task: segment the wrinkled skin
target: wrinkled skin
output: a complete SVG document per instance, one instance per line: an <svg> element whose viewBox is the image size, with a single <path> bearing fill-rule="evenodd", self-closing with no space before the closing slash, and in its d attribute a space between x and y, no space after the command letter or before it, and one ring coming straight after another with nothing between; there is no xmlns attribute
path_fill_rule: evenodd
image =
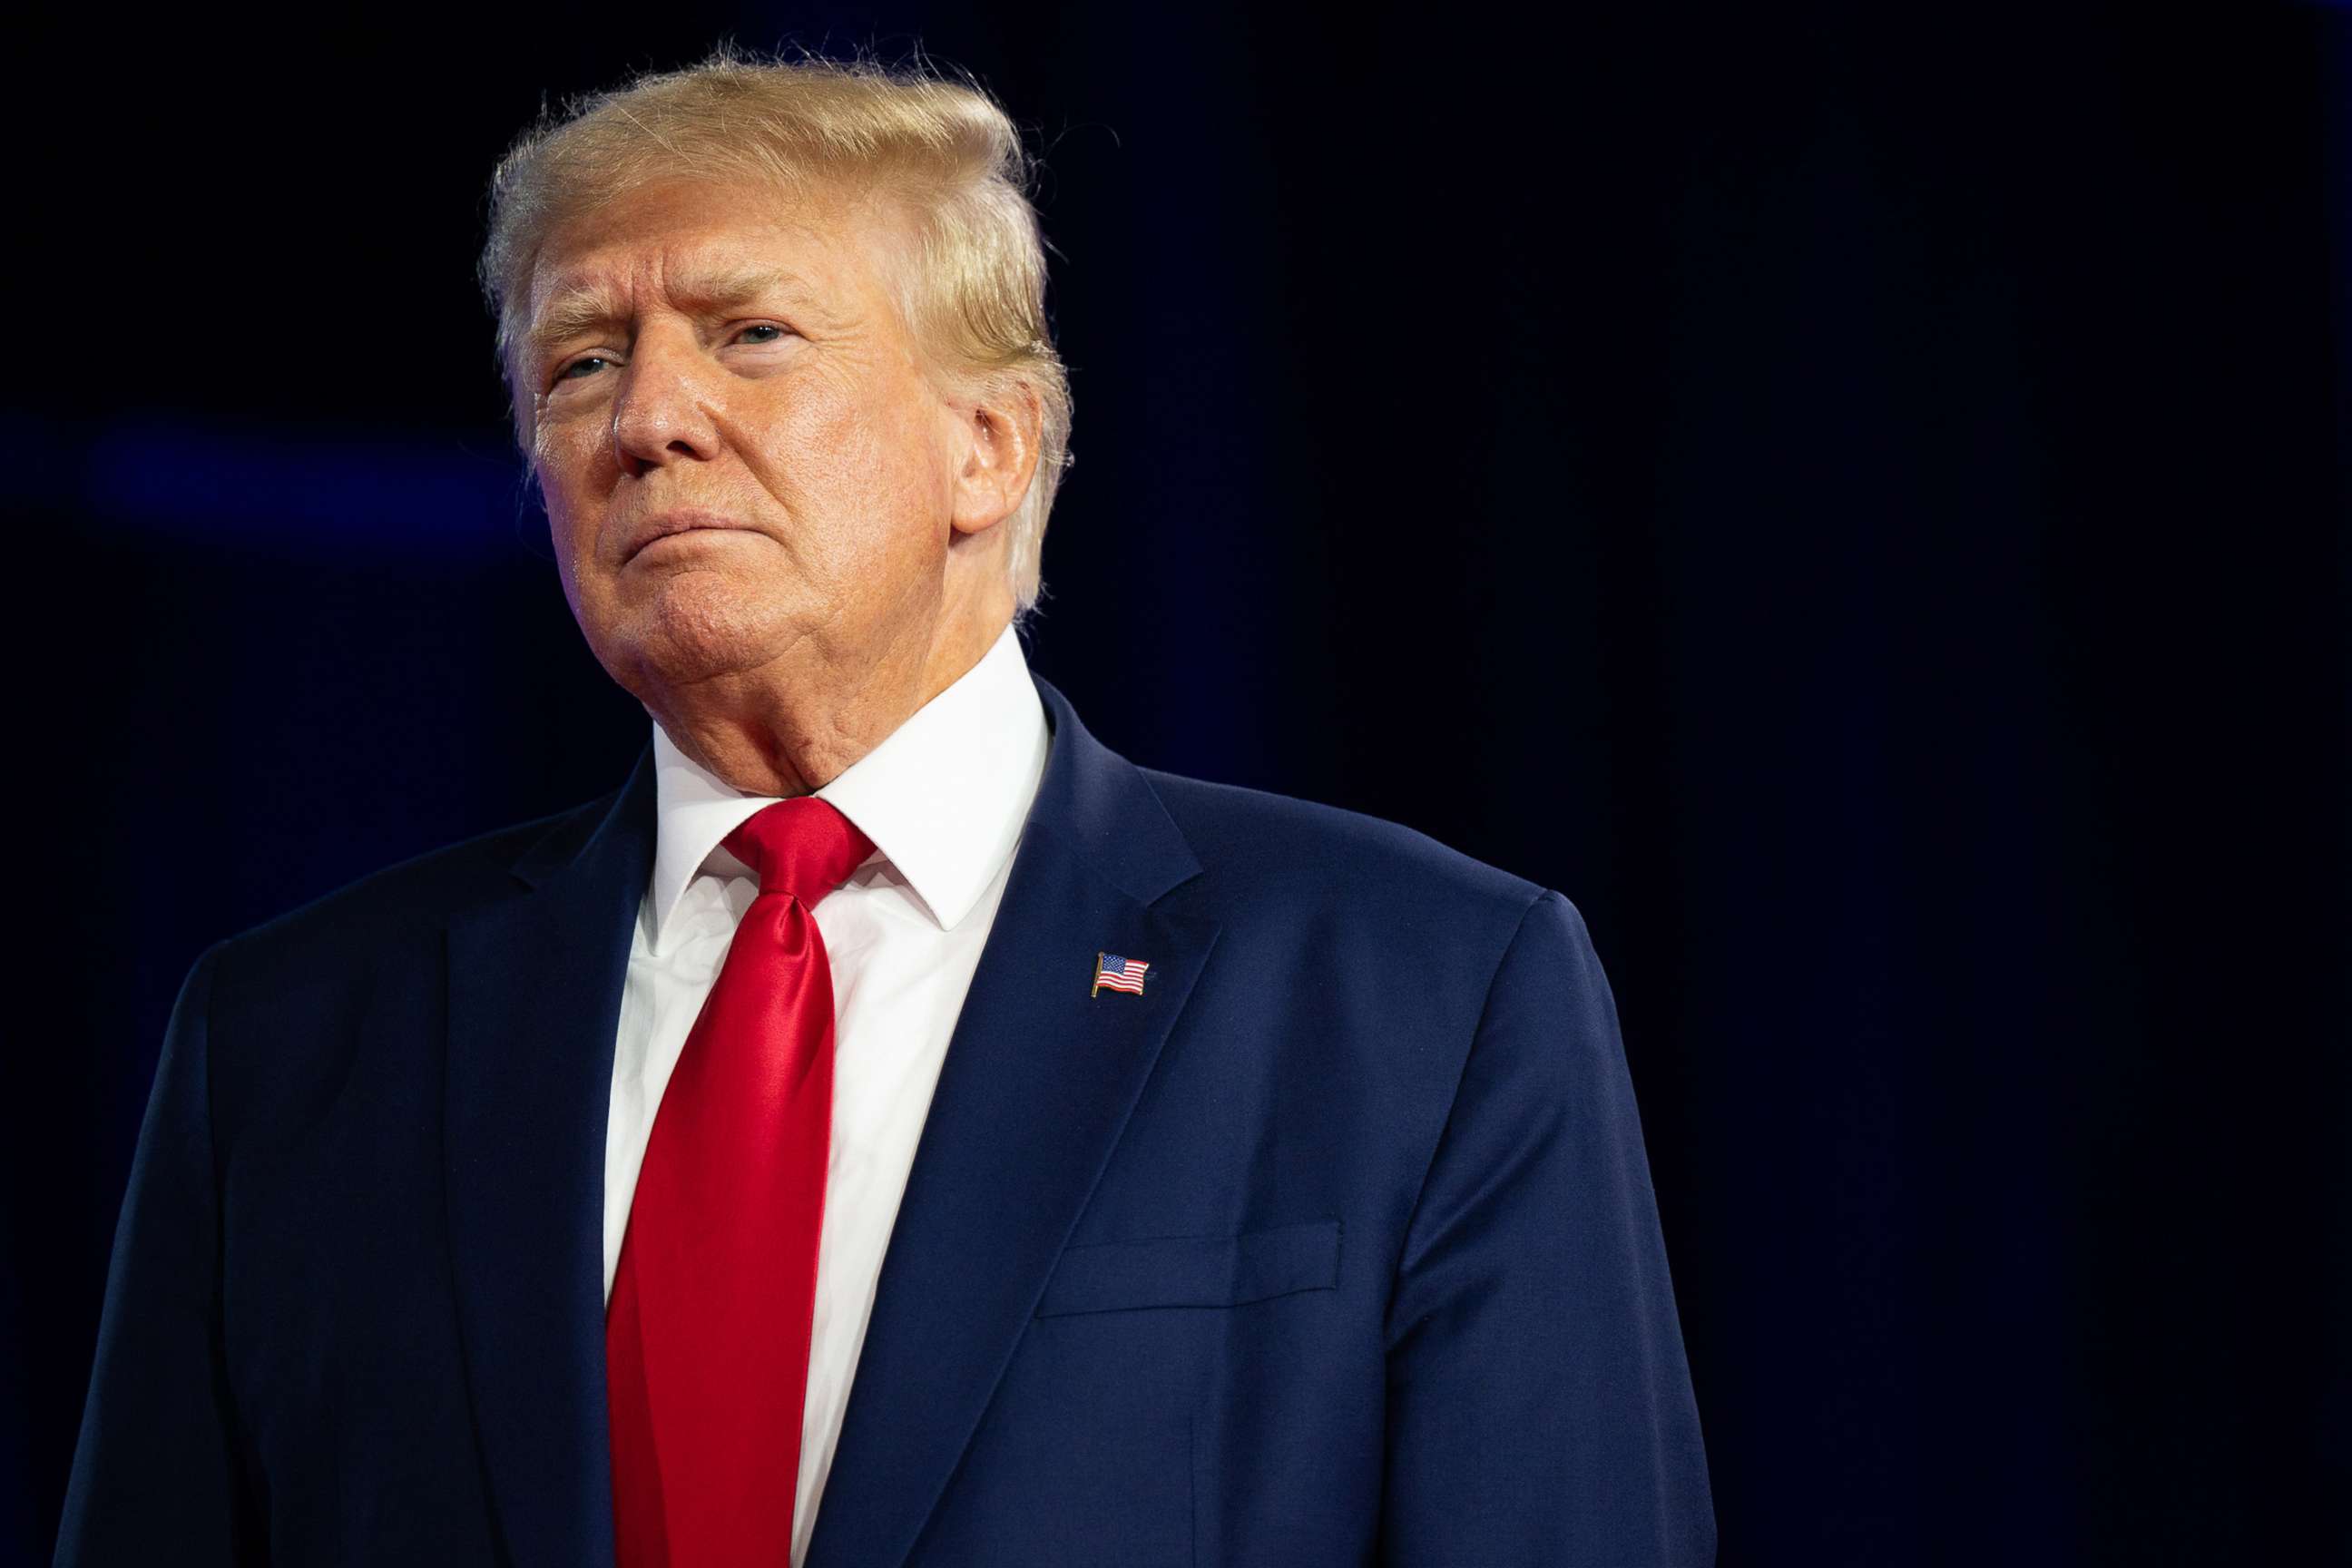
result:
<svg viewBox="0 0 2352 1568"><path fill-rule="evenodd" d="M1031 389L964 390L929 363L894 301L903 248L898 216L879 204L831 195L797 200L765 185L678 179L641 187L555 228L534 260L521 333L510 353L519 416L543 493L564 593L594 655L689 756L747 794L792 796L822 786L978 661L1012 617L1006 522L1034 477L1040 407Z"/></svg>

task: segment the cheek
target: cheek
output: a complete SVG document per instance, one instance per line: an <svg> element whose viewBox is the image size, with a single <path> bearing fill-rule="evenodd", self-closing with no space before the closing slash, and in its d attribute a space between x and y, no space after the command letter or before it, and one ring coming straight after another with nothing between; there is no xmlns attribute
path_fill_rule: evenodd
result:
<svg viewBox="0 0 2352 1568"><path fill-rule="evenodd" d="M551 531L551 541L568 580L576 564L583 566L594 559L593 545L604 509L604 489L593 471L596 455L584 449L571 433L561 429L544 432L535 447L533 468Z"/></svg>
<svg viewBox="0 0 2352 1568"><path fill-rule="evenodd" d="M761 483L805 529L824 539L824 554L842 576L868 575L882 563L943 551L946 535L944 498L934 432L915 399L898 387L862 396L840 385L803 385L762 412L760 429L742 444Z"/></svg>
<svg viewBox="0 0 2352 1568"><path fill-rule="evenodd" d="M562 496L541 482L541 493L550 531L550 539L562 583L567 597L578 609L580 570L583 553L579 542L579 531L575 517L568 509Z"/></svg>
<svg viewBox="0 0 2352 1568"><path fill-rule="evenodd" d="M539 482L541 503L547 521L550 541L567 595L577 598L576 581L583 563L583 532L575 497L558 480L551 479L546 470L541 468Z"/></svg>

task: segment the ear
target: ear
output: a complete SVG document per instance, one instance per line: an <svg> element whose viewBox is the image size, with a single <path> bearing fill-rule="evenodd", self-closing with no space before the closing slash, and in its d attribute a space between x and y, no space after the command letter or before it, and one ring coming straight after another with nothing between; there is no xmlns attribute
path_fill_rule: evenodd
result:
<svg viewBox="0 0 2352 1568"><path fill-rule="evenodd" d="M959 533L978 534L1010 515L1023 501L1034 477L1042 438L1042 405L1034 386L1024 378L1007 374L972 398L954 405L961 423L961 455L951 521Z"/></svg>

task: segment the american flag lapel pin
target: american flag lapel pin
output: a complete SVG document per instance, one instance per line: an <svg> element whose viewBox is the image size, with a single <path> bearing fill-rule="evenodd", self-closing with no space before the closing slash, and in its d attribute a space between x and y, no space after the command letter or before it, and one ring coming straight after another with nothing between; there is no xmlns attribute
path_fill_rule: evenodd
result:
<svg viewBox="0 0 2352 1568"><path fill-rule="evenodd" d="M1139 995L1143 993L1146 970L1150 967L1148 962L1098 952L1090 997L1098 996L1104 987Z"/></svg>

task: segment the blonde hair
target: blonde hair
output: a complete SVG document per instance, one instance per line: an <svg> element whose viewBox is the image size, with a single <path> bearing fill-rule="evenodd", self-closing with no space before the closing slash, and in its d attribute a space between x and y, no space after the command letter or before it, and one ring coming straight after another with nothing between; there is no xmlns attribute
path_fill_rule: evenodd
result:
<svg viewBox="0 0 2352 1568"><path fill-rule="evenodd" d="M512 395L520 388L512 354L523 330L530 277L540 248L557 225L621 192L669 176L764 180L800 198L813 190L894 199L912 224L912 261L896 289L907 324L926 354L957 382L995 391L1013 379L1033 387L1044 413L1038 461L1026 495L1007 521L1017 620L1032 609L1040 592L1042 541L1049 508L1069 458L1071 391L1045 316L1044 241L1027 193L1035 169L1011 119L975 81L943 79L927 61L895 68L870 59L764 58L723 45L705 61L676 71L643 74L621 87L551 110L502 156L490 181L488 236L478 274L498 326L497 350Z"/></svg>

